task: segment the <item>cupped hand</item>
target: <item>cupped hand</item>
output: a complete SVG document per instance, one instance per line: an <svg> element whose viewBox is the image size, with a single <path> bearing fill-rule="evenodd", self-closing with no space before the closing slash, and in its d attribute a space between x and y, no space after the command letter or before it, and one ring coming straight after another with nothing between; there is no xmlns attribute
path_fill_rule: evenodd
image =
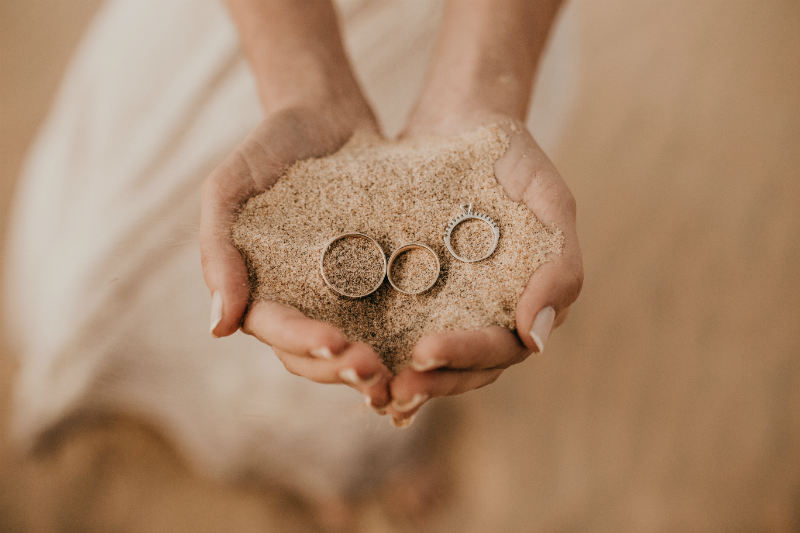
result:
<svg viewBox="0 0 800 533"><path fill-rule="evenodd" d="M576 203L568 187L554 166L523 125L502 117L481 118L480 123L500 122L510 136L509 150L495 164L496 177L511 199L522 202L546 225L554 225L563 233L564 242L561 254L550 258L533 273L517 304L516 311L516 332L498 325L478 330L437 333L423 337L413 349L410 365L395 376L390 385L392 402L388 410L397 426L407 425L422 405L431 398L459 394L485 386L495 381L506 368L524 360L532 353L541 353L552 329L563 322L570 306L578 297L583 281L582 260L576 230ZM451 134L478 125L454 123L432 131L440 134ZM409 135L431 131L409 130Z"/></svg>
<svg viewBox="0 0 800 533"><path fill-rule="evenodd" d="M287 108L270 114L224 162L210 174L203 184L200 239L203 273L212 298L211 333L218 337L229 335L240 329L272 347L288 371L320 383L344 383L358 389L373 407L379 408L389 403L388 386L391 374L375 351L365 343L348 341L343 332L330 324L310 319L292 307L271 301L259 301L249 305L250 286L245 260L232 242L231 228L237 212L246 199L270 188L290 165L299 160L326 155L337 150L359 129L378 130L372 113L364 102L351 105L342 104Z"/></svg>

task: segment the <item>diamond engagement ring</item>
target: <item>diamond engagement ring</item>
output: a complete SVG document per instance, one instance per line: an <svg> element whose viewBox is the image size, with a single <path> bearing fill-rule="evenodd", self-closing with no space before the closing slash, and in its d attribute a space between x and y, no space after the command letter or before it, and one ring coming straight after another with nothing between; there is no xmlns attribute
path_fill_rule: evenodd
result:
<svg viewBox="0 0 800 533"><path fill-rule="evenodd" d="M379 243L373 238L359 232L352 232L339 235L327 242L322 250L319 264L322 277L326 285L340 295L350 298L361 298L369 295L376 291L383 283L386 276L387 262L385 254ZM326 273L326 258L335 243L347 239L364 239L366 245L365 250L372 248L373 252L377 252L376 261L372 264L362 261L349 264L336 264L340 269L331 273ZM335 254L332 260L336 260Z"/></svg>
<svg viewBox="0 0 800 533"><path fill-rule="evenodd" d="M440 271L440 262L438 256L432 248L420 243L409 243L400 247L394 251L388 261L387 270L387 278L392 287L396 290L405 294L414 295L422 293L430 289L435 284L439 277ZM411 250L422 250L431 256L434 261L434 270L432 278L430 282L418 287L408 288L401 288L394 277L392 270L393 265L399 256Z"/></svg>
<svg viewBox="0 0 800 533"><path fill-rule="evenodd" d="M472 203L465 205L461 205L461 213L451 220L446 229L444 241L448 250L454 257L460 261L468 263L477 262L485 259L492 255L496 248L499 240L500 231L496 223L486 214L472 210ZM478 220L488 225L492 233L493 240L488 250L483 256L476 258L466 258L457 254L451 243L451 235L453 231L457 226L466 221L471 219Z"/></svg>

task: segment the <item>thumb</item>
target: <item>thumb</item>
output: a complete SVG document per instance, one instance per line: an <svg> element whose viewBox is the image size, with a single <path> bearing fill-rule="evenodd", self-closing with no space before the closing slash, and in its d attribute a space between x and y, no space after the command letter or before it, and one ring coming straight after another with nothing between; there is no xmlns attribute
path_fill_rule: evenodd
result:
<svg viewBox="0 0 800 533"><path fill-rule="evenodd" d="M539 354L543 351L551 330L561 324L566 317L569 306L576 300L581 290L583 279L583 271L580 252L575 241L567 239L561 255L540 266L532 275L518 302L516 316L516 325L519 337L528 348Z"/></svg>
<svg viewBox="0 0 800 533"><path fill-rule="evenodd" d="M516 325L519 337L530 350L541 353L552 329L565 320L569 306L578 298L583 282L583 272L582 259L576 229L576 210L575 199L552 163L538 146L525 128L512 131L511 143L506 153L495 165L496 174L512 198L523 202L545 225L558 227L563 234L564 242L560 255L554 257L534 271L517 304Z"/></svg>
<svg viewBox="0 0 800 533"><path fill-rule="evenodd" d="M244 259L232 242L231 229L235 212L242 201L254 192L254 188L232 176L223 169L212 174L203 185L201 203L202 207L200 237L201 259L205 281L211 292L211 305L210 332L217 337L227 336L237 331L249 301L250 290L248 272Z"/></svg>

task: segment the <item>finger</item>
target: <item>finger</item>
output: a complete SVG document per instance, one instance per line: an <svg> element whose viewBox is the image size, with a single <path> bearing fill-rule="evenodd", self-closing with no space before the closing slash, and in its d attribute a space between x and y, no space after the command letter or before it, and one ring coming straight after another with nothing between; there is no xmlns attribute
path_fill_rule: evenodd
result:
<svg viewBox="0 0 800 533"><path fill-rule="evenodd" d="M424 372L417 372L412 369L408 368L396 375L390 384L390 393L392 401L387 410L396 425L403 427L408 424L424 403L435 397L455 395L474 390L493 383L502 373L502 369L478 370L459 370L441 369Z"/></svg>
<svg viewBox="0 0 800 533"><path fill-rule="evenodd" d="M560 229L564 238L561 254L550 257L548 261L534 271L518 301L516 311L516 326L519 337L528 348L538 353L542 352L553 328L561 324L565 319L569 307L579 296L583 283L583 269L582 258L575 226L575 201L558 175L545 172L539 175L540 185L539 194L530 187L525 194L525 201L545 224L554 225Z"/></svg>
<svg viewBox="0 0 800 533"><path fill-rule="evenodd" d="M293 307L272 301L259 301L251 305L242 327L243 331L278 350L292 354L323 359L333 359L347 347L348 343L347 339L342 331L330 324L309 318Z"/></svg>
<svg viewBox="0 0 800 533"><path fill-rule="evenodd" d="M563 322L569 307L579 295L583 281L583 271L581 257L576 243L567 240L561 255L542 265L533 273L517 304L516 315L517 333L524 344L530 349L538 353L542 352L552 329Z"/></svg>
<svg viewBox="0 0 800 533"><path fill-rule="evenodd" d="M360 392L365 398L365 403L377 410L386 406L390 401L388 385L392 377L391 373L374 350L368 345L361 342L349 344L339 357L333 360L311 358L276 350L276 354L289 372L316 382L329 384L336 383L342 383L352 387Z"/></svg>
<svg viewBox="0 0 800 533"><path fill-rule="evenodd" d="M443 367L462 369L479 369L504 368L524 360L529 353L528 349L510 329L499 326L492 326L477 330L436 333L423 337L415 346L412 352L410 365L415 370L421 372Z"/></svg>
<svg viewBox="0 0 800 533"><path fill-rule="evenodd" d="M359 390L365 398L366 405L376 410L379 414L383 414L383 409L390 403L389 384L393 375L373 348L364 342L354 342L343 356L341 361L337 363L336 374L341 381Z"/></svg>
<svg viewBox="0 0 800 533"><path fill-rule="evenodd" d="M263 168L265 172L270 172L267 165L256 166L260 161L246 143L210 175L203 184L201 196L201 217L200 236L201 258L205 281L212 294L211 333L218 337L233 334L238 328L248 304L250 288L247 268L243 257L232 241L231 230L237 210L245 200L259 190L253 172L255 168Z"/></svg>

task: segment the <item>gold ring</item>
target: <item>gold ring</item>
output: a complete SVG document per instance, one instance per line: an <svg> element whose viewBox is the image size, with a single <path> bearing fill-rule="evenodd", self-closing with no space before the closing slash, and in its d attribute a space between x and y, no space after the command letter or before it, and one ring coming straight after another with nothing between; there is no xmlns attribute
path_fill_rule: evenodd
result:
<svg viewBox="0 0 800 533"><path fill-rule="evenodd" d="M338 294L350 298L361 298L373 293L382 285L386 276L387 268L387 263L385 254L379 243L373 238L358 232L349 232L337 236L327 242L323 248L320 258L320 271L323 279L326 285ZM325 273L324 262L325 257L331 246L338 241L350 237L364 238L371 242L379 252L382 262L382 275L375 285L365 292L359 293L350 293L334 285Z"/></svg>
<svg viewBox="0 0 800 533"><path fill-rule="evenodd" d="M420 243L409 243L402 246L393 252L388 261L387 268L387 278L392 287L396 290L405 294L414 295L422 293L430 289L435 284L439 277L440 271L440 262L438 256L432 248ZM435 261L436 269L436 275L430 284L416 291L410 291L402 289L395 284L393 279L391 270L394 262L399 255L411 249L422 249L432 255Z"/></svg>

